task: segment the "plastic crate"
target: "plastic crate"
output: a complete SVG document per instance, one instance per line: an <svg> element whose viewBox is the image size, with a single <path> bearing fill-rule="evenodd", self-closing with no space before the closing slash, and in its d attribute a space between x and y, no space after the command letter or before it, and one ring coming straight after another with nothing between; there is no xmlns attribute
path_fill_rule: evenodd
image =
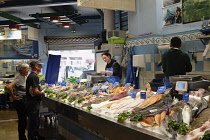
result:
<svg viewBox="0 0 210 140"><path fill-rule="evenodd" d="M126 43L126 39L124 38L111 38L109 39L108 40L108 44L125 44Z"/></svg>

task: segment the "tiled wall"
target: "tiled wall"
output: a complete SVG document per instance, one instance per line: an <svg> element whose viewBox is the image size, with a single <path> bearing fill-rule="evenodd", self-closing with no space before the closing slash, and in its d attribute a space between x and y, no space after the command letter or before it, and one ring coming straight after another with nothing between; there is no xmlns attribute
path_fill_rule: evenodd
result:
<svg viewBox="0 0 210 140"><path fill-rule="evenodd" d="M146 64L145 68L141 68L140 71L140 88L145 88L145 83L150 81L155 78L155 74L163 73L162 71L162 67L158 67L157 64L161 59L161 55L165 52L168 50L163 50L159 51L157 48L158 44L169 43L170 43L171 36L172 37L177 36L181 38L182 40L182 45L181 50L184 52L188 53L189 56L191 60L192 67L193 67L192 71L188 74L193 74L210 75L210 58L206 59L203 55L203 50L205 49L205 45L203 45L201 41L196 38L202 36L202 34L197 30L193 31L185 32L181 33L165 35L164 36L156 35L151 35L129 39L126 43L128 47L134 46L135 48L135 53L136 55L140 54L144 54L145 58L145 64ZM198 51L200 52L194 54L197 56L197 62L195 62L192 58L192 51Z"/></svg>
<svg viewBox="0 0 210 140"><path fill-rule="evenodd" d="M28 63L28 65L30 60L28 59L23 60L25 59L18 59L14 60L12 59L8 59L6 60L0 60L0 72L4 74L17 74L18 72L16 70L16 66L18 66L18 64L23 63ZM4 63L7 62L8 63L8 67L7 68L3 68L2 64Z"/></svg>

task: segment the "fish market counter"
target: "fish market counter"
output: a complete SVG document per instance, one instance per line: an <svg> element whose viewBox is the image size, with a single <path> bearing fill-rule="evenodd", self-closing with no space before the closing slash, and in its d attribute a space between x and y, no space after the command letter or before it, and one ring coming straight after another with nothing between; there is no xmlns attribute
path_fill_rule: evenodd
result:
<svg viewBox="0 0 210 140"><path fill-rule="evenodd" d="M169 138L160 134L143 129L129 123L119 123L104 116L100 116L100 115L90 111L90 112L81 108L71 106L49 98L45 97L44 97L42 102L44 103L42 104L58 114L58 129L59 133L67 139L71 139L78 140L76 139L95 140L105 139L116 140L136 140L140 138L143 139L152 140L165 139L163 140L169 139Z"/></svg>

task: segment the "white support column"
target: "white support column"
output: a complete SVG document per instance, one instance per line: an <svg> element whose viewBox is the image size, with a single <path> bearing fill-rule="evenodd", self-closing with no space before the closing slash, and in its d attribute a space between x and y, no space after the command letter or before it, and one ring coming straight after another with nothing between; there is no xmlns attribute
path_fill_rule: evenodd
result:
<svg viewBox="0 0 210 140"><path fill-rule="evenodd" d="M104 29L106 29L108 31L114 30L115 28L115 18L114 20L115 17L114 12L115 14L114 10L108 10L104 9Z"/></svg>

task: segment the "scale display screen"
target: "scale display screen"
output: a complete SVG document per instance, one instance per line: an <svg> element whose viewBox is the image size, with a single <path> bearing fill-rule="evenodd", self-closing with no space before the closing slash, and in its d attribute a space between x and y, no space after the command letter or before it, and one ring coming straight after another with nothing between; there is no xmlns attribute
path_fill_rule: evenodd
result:
<svg viewBox="0 0 210 140"><path fill-rule="evenodd" d="M180 89L184 89L185 87L185 83L178 83L178 88Z"/></svg>
<svg viewBox="0 0 210 140"><path fill-rule="evenodd" d="M176 86L175 90L180 91L187 91L188 85L187 81L178 81L176 82Z"/></svg>

